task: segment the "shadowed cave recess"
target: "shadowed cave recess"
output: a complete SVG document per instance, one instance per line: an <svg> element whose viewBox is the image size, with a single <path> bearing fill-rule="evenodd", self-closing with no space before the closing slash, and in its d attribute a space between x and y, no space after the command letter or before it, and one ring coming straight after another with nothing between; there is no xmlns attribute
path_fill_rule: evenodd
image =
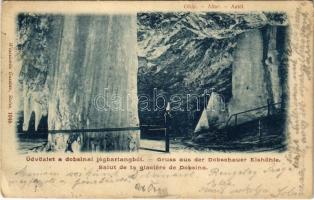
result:
<svg viewBox="0 0 314 200"><path fill-rule="evenodd" d="M17 133L63 129L106 128L119 127L141 127L141 139L163 140L163 131L150 131L142 127L149 126L165 126L165 113L168 108L170 115L167 124L172 142L185 146L198 149L258 151L271 150L284 150L286 142L285 130L287 97L288 89L287 83L288 31L288 20L285 13L195 13L181 12L177 13L138 13L137 16L122 15L106 16L73 16L20 14L17 19L18 41L18 52L21 62L19 85L21 96L18 113ZM48 144L41 150L50 151L63 151L76 142L80 151L132 151L138 149L140 141L139 135L128 130L126 135L114 132L102 133L71 134L68 138L57 134L48 136ZM93 103L97 95L106 95L105 87L111 95L121 95L122 99L119 104L123 109L130 103L129 112L119 110L99 111ZM22 133L20 137L33 142L35 137L46 141L46 136L38 134L29 139ZM255 145L255 140L263 141ZM130 93L132 98L126 98ZM248 143L243 146L242 141Z"/></svg>

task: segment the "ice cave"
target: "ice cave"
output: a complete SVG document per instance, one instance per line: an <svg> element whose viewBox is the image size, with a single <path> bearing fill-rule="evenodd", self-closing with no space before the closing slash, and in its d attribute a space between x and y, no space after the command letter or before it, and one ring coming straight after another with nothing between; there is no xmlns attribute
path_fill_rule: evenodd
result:
<svg viewBox="0 0 314 200"><path fill-rule="evenodd" d="M18 49L21 65L19 87L21 93L17 131L22 138L29 133L46 132L46 142L39 151L75 152L80 151L137 151L140 147L140 140L154 136L160 141L163 137L163 132L146 132L143 126L166 126L174 142L190 146L206 145L208 149L250 150L255 149L270 150L284 146L285 136L284 130L285 118L284 106L287 101L287 57L289 26L286 14L265 12L247 13L179 13L140 13L132 15L37 15L21 14L17 17ZM75 130L113 128L138 127L140 130L130 130L97 132L47 133L48 130ZM153 97L156 91L162 98L164 107L157 107ZM148 106L145 110L139 109L140 99L145 99ZM170 118L165 124L166 108ZM271 126L269 120L277 123L276 127ZM271 145L265 141L273 137ZM254 146L254 141L260 141L259 146ZM246 147L240 145L246 141Z"/></svg>

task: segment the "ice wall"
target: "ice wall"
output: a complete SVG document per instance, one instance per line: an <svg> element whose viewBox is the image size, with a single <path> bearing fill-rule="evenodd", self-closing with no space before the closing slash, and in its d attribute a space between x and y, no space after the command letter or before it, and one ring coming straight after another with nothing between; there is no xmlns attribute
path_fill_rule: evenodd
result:
<svg viewBox="0 0 314 200"><path fill-rule="evenodd" d="M47 101L45 94L45 90L48 88L43 88L43 91L32 91L27 85L24 80L23 83L23 127L23 131L27 131L29 130L29 126L32 113L34 112L35 116L35 131L39 130L38 129L39 123L41 119L43 116L47 116L47 109L46 105Z"/></svg>
<svg viewBox="0 0 314 200"><path fill-rule="evenodd" d="M53 130L76 129L86 129L130 127L138 125L137 108L137 77L136 32L136 20L135 16L99 16L95 17L81 16L65 16L63 22L63 28L60 39L56 66L48 73L50 89L48 129ZM48 140L48 149L55 151L73 151L77 150L86 151L132 151L137 149L139 145L139 131L121 131L116 132L56 134L50 134ZM102 108L95 106L95 99L101 99L107 101L107 103L98 102ZM112 104L112 99L121 100L116 104Z"/></svg>
<svg viewBox="0 0 314 200"><path fill-rule="evenodd" d="M268 31L268 38L269 38L268 42L268 46L267 57L265 61L266 67L268 71L270 83L272 99L272 103L277 103L281 102L281 98L282 90L280 84L279 73L279 69L278 52L276 46L276 41L277 27L271 26L270 26L267 31ZM276 104L275 107L279 109L280 104Z"/></svg>
<svg viewBox="0 0 314 200"><path fill-rule="evenodd" d="M268 81L265 75L265 69L263 63L263 45L262 34L259 29L256 29L243 33L239 36L234 54L234 61L232 71L232 97L228 105L229 115L267 105L267 99L269 98L269 94L266 87L266 82ZM260 110L262 111L250 112L246 114L242 114L238 116L238 122L249 120L265 114L265 110Z"/></svg>

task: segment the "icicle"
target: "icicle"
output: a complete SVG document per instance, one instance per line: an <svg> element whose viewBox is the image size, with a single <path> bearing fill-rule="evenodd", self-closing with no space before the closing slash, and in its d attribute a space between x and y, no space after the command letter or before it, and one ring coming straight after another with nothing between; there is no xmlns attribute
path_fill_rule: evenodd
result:
<svg viewBox="0 0 314 200"><path fill-rule="evenodd" d="M41 107L42 105L37 102L34 102L33 105L34 105L33 108L35 115L35 131L39 130L38 129L39 123L43 115L42 116L42 111Z"/></svg>
<svg viewBox="0 0 314 200"><path fill-rule="evenodd" d="M32 111L31 106L31 100L28 92L28 88L26 84L26 82L24 79L23 86L23 117L23 131L28 131L29 127L29 123Z"/></svg>
<svg viewBox="0 0 314 200"><path fill-rule="evenodd" d="M166 111L170 111L170 103L168 102L166 107Z"/></svg>

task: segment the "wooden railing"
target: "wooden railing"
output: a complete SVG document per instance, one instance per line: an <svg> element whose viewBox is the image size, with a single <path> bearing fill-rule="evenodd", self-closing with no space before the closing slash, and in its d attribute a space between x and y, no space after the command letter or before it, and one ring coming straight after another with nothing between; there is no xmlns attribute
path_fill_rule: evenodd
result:
<svg viewBox="0 0 314 200"><path fill-rule="evenodd" d="M145 129L142 130L149 131L164 131L165 150L164 152L169 153L170 151L170 137L167 125L164 127L163 127L159 125L141 125L140 127ZM150 150L156 151L155 149L143 148L141 149Z"/></svg>
<svg viewBox="0 0 314 200"><path fill-rule="evenodd" d="M268 100L268 104L264 106L259 107L251 109L236 113L231 115L225 123L225 127L231 126L229 124L229 123L233 117L234 119L234 124L232 125L236 126L238 123L238 116L244 114L254 111L265 109L267 108L267 115L268 117L271 113L272 107L277 106L275 105L280 105L280 109L282 109L282 102L273 103L271 104Z"/></svg>
<svg viewBox="0 0 314 200"><path fill-rule="evenodd" d="M106 132L113 132L126 131L134 131L141 130L142 127L146 130L157 131L164 131L165 149L164 151L159 150L163 152L169 153L170 151L170 138L168 130L167 132L167 127L164 127L156 125L140 125L142 126L134 127L128 127L112 128L108 128L88 129L70 129L56 130L36 131L22 131L22 134L26 135L33 134L31 135L46 134L55 134L60 133L64 134L69 133L78 133L97 132L101 133ZM142 149L155 151L160 151L158 150L154 149L144 148L140 148ZM125 132L124 133L128 133L126 132Z"/></svg>

